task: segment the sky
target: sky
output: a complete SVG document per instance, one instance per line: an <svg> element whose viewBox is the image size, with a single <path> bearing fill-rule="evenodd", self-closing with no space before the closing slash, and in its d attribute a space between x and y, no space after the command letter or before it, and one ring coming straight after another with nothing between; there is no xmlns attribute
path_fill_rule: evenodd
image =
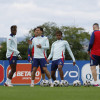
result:
<svg viewBox="0 0 100 100"><path fill-rule="evenodd" d="M100 0L0 0L0 37L7 37L10 33L10 26L13 25L17 25L18 27L17 37L22 37L27 36L27 35L29 32L29 30L34 28L45 23L46 22L54 22L59 26L65 25L66 26L70 26L83 27L86 31L90 33L93 31L92 28L93 23L99 23L100 25Z"/></svg>

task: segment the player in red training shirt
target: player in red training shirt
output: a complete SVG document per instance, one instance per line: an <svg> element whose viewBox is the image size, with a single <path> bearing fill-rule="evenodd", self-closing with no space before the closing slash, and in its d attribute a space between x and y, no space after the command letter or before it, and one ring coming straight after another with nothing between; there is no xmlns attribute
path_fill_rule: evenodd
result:
<svg viewBox="0 0 100 100"><path fill-rule="evenodd" d="M93 30L94 30L91 36L91 37L88 49L88 54L90 54L90 63L92 74L94 81L94 85L93 86L99 87L99 85L97 81L97 76L96 67L98 64L100 69L100 36L99 25L100 24L96 23L94 24L93 25Z"/></svg>

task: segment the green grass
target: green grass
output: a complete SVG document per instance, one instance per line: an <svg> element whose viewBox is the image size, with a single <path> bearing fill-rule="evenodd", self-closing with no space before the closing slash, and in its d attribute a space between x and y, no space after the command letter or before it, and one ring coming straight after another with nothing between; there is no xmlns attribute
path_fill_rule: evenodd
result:
<svg viewBox="0 0 100 100"><path fill-rule="evenodd" d="M80 86L82 87L75 87L71 86L67 87L44 87L36 86L33 88L29 86L22 86L6 87L0 86L0 100L100 100L100 88L98 87L86 87Z"/></svg>

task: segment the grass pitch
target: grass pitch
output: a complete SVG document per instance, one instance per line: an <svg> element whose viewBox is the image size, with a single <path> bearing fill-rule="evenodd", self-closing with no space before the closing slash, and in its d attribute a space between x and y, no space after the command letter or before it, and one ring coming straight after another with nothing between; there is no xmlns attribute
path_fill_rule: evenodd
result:
<svg viewBox="0 0 100 100"><path fill-rule="evenodd" d="M0 86L0 100L100 100L100 88L98 87L91 87L93 86L87 87L82 87L84 86L79 87L75 87L71 86L67 87L44 87L36 86L33 88L29 86L22 86L6 87Z"/></svg>

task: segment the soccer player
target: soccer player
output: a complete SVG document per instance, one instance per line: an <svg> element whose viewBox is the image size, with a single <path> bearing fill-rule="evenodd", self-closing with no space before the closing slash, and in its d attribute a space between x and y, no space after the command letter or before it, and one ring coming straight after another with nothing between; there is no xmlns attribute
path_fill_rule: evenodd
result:
<svg viewBox="0 0 100 100"><path fill-rule="evenodd" d="M33 65L34 53L34 45L32 49L32 51L29 47L28 50L28 61L31 62L32 60L32 71L33 69ZM38 36L37 29L36 27L33 31L34 31L34 36L30 39L31 41L36 37ZM45 74L42 68L40 67L41 68L41 72L43 80L45 80Z"/></svg>
<svg viewBox="0 0 100 100"><path fill-rule="evenodd" d="M7 39L7 51L6 56L9 61L10 66L11 68L11 72L10 72L6 81L4 84L4 86L7 86L12 87L13 85L12 86L11 82L13 75L16 71L17 60L17 56L19 59L23 59L22 58L20 55L20 53L17 49L17 40L15 36L17 32L17 27L18 26L14 25L12 26L11 27L11 33L9 37Z"/></svg>
<svg viewBox="0 0 100 100"><path fill-rule="evenodd" d="M47 69L46 64L47 66L46 55L46 50L49 49L49 41L47 37L42 35L43 31L43 28L39 27L37 27L38 35L38 36L33 39L32 42L30 40L29 43L30 45L31 43L33 44L29 46L32 47L34 46L34 53L33 66L33 70L31 76L32 80L31 81L31 87L34 87L34 84L35 74L38 67L40 64L41 69L42 68L49 80L49 84L50 84L52 88L52 82L50 74L48 70Z"/></svg>
<svg viewBox="0 0 100 100"><path fill-rule="evenodd" d="M90 56L90 63L92 74L94 81L94 85L92 85L98 87L99 85L97 81L97 76L96 67L98 64L100 69L100 37L99 24L98 23L94 23L93 26L93 30L94 30L91 36L89 45L88 49L88 53Z"/></svg>
<svg viewBox="0 0 100 100"><path fill-rule="evenodd" d="M48 58L47 62L49 63L49 60L52 58L51 72L51 76L53 80L56 80L55 73L57 69L58 68L60 75L61 80L61 84L63 84L64 80L63 74L63 70L62 70L64 63L64 57L65 49L67 49L70 55L73 60L73 65L75 65L75 59L73 54L67 41L66 40L62 40L62 32L61 31L57 31L56 34L57 41L56 41L52 44L51 51L51 52Z"/></svg>

